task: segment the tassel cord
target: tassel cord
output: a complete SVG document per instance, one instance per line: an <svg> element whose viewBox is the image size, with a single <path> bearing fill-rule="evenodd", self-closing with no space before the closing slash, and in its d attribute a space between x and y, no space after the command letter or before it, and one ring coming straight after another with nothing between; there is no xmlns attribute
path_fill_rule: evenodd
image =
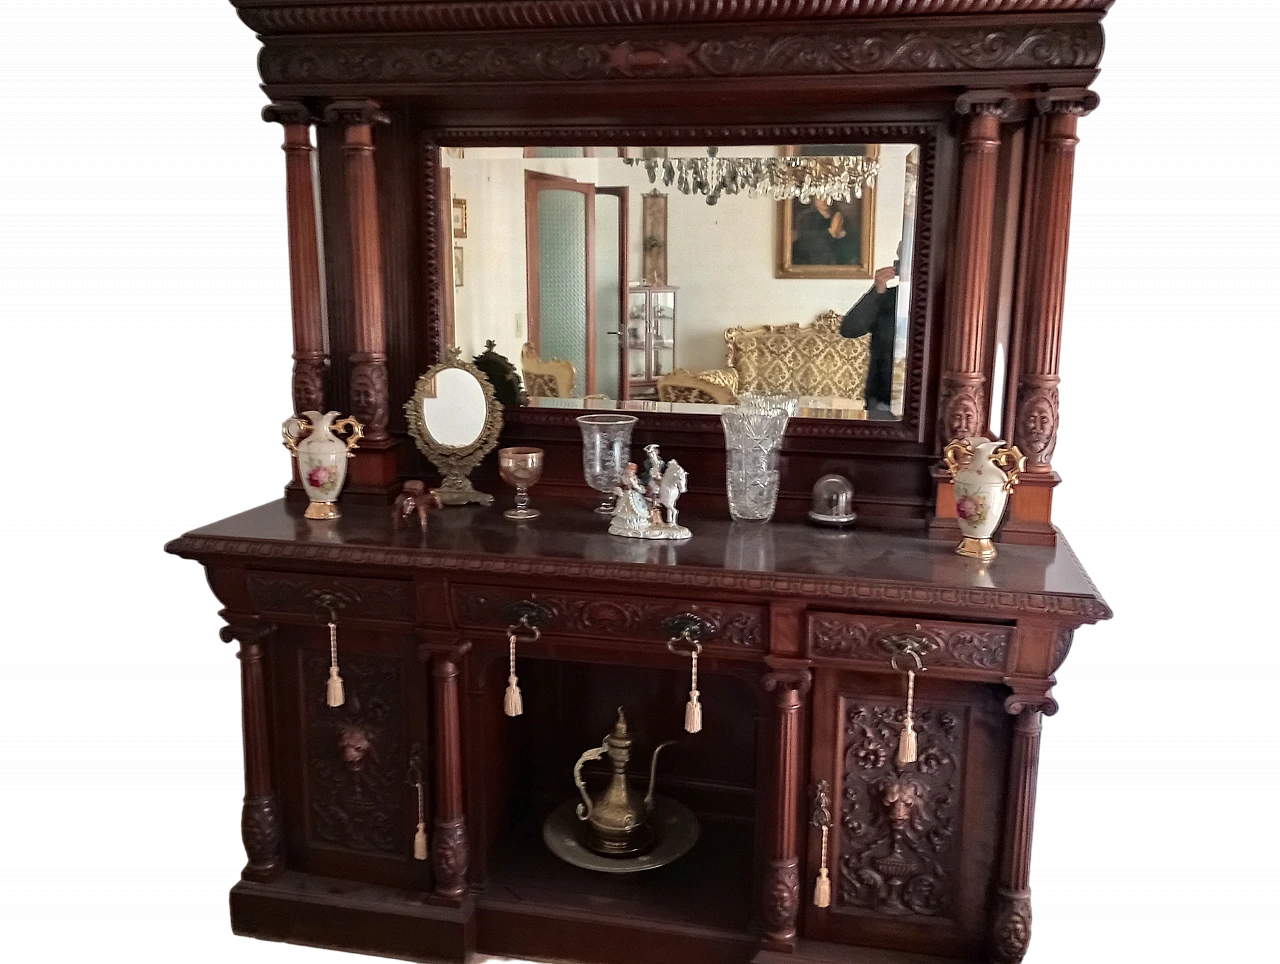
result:
<svg viewBox="0 0 1280 964"><path fill-rule="evenodd" d="M686 705L684 727L687 733L699 733L702 729L702 708L698 686L698 659L702 649L701 644L692 639L686 634L679 638L691 644L691 648L688 654L691 660L691 688L689 692L689 699ZM668 642L668 650L674 654L682 655L675 645L678 639L673 639Z"/></svg>
<svg viewBox="0 0 1280 964"><path fill-rule="evenodd" d="M427 860L427 841L425 825L424 791L422 782L419 778L415 783L417 799L418 817L416 832L414 838L414 860Z"/></svg>
<svg viewBox="0 0 1280 964"><path fill-rule="evenodd" d="M337 643L337 629L336 622L332 615L328 624L330 643L331 665L327 683L326 702L329 707L339 707L345 703L345 697L344 684L339 671Z"/></svg>

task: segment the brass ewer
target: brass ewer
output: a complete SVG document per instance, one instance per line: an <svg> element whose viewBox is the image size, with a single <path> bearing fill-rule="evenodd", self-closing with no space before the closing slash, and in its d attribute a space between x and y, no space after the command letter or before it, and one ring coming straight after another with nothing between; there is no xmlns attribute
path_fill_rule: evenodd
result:
<svg viewBox="0 0 1280 964"><path fill-rule="evenodd" d="M577 819L587 822L583 843L594 852L608 857L629 857L650 849L656 842L656 833L649 819L653 811L655 775L659 752L671 742L664 743L655 748L651 759L648 789L643 798L629 786L626 771L630 758L632 741L629 734L623 709L619 706L617 720L611 733L606 736L600 746L589 749L581 755L574 767L574 781L584 801L576 807ZM587 762L600 759L607 754L613 770L609 786L593 800L588 794L581 775L582 766Z"/></svg>

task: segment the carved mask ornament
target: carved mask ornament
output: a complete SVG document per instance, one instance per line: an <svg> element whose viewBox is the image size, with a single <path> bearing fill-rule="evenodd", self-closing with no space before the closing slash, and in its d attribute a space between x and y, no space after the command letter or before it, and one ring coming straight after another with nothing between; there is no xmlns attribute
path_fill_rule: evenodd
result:
<svg viewBox="0 0 1280 964"><path fill-rule="evenodd" d="M353 373L350 388L353 412L367 425L385 426L387 418L386 397L387 393L385 369L379 364L371 363L358 366Z"/></svg>
<svg viewBox="0 0 1280 964"><path fill-rule="evenodd" d="M1055 408L1050 398L1043 394L1036 394L1029 397L1024 404L1019 424L1022 434L1020 447L1024 449L1032 461L1045 461L1051 456L1056 438L1057 420Z"/></svg>
<svg viewBox="0 0 1280 964"><path fill-rule="evenodd" d="M979 412L977 402L973 395L966 392L953 397L950 404L947 421L948 438L957 439L968 438L978 434L978 426Z"/></svg>
<svg viewBox="0 0 1280 964"><path fill-rule="evenodd" d="M373 736L365 727L352 724L343 724L339 730L339 750L343 761L352 771L357 772L362 769L373 748Z"/></svg>

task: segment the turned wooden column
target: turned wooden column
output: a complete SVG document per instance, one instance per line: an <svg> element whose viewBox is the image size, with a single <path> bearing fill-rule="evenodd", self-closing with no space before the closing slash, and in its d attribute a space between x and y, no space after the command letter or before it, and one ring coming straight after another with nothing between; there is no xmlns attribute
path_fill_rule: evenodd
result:
<svg viewBox="0 0 1280 964"><path fill-rule="evenodd" d="M799 801L801 792L802 758L801 710L811 683L811 672L806 668L778 669L765 675L763 682L766 690L776 694L775 768L774 779L776 809L769 839L769 851L763 886L762 909L765 927L764 944L774 949L792 949L797 937L797 922L800 900L800 874L798 850Z"/></svg>
<svg viewBox="0 0 1280 964"><path fill-rule="evenodd" d="M1016 389L1011 390L1013 406L1004 431L1027 457L1027 470L1010 498L1008 514L1000 535L1000 541L1055 545L1058 537L1052 523L1052 495L1060 479L1051 466L1059 426L1059 363L1077 120L1098 106L1098 95L1082 88L1048 90L1036 99L1037 116L1030 127L1031 144L1027 161L1028 177L1018 297L1015 315L1011 384L1016 370Z"/></svg>
<svg viewBox="0 0 1280 964"><path fill-rule="evenodd" d="M988 418L988 375L984 370L994 211L1001 119L1012 110L1014 103L1007 91L969 91L957 98L956 110L962 117L961 179L953 261L948 297L937 428L939 450L952 440L980 434L986 430Z"/></svg>
<svg viewBox="0 0 1280 964"><path fill-rule="evenodd" d="M1041 705L1020 702L1017 697L1011 697L1005 708L1017 715L1009 764L1002 852L992 937L993 958L1001 964L1018 964L1026 953L1030 942L1032 918L1029 877L1042 713Z"/></svg>
<svg viewBox="0 0 1280 964"><path fill-rule="evenodd" d="M469 648L468 643L448 651L435 653L432 657L435 711L436 807L431 853L436 895L459 903L465 895L468 864L468 846L465 821L459 688L459 663Z"/></svg>
<svg viewBox="0 0 1280 964"><path fill-rule="evenodd" d="M242 726L245 778L245 793L242 811L241 831L248 862L242 872L242 878L257 881L268 881L278 876L284 868L281 852L282 832L279 809L272 789L268 728L268 707L263 666L263 643L273 634L274 626L262 623L255 618L228 618L228 624L219 631L223 642L239 641L242 697Z"/></svg>
<svg viewBox="0 0 1280 964"><path fill-rule="evenodd" d="M326 411L326 390L328 359L326 344L326 329L317 227L313 167L315 151L311 141L311 114L300 102L273 102L262 109L263 120L283 125L286 162L287 216L294 353L293 357L292 396L294 414L306 411Z"/></svg>
<svg viewBox="0 0 1280 964"><path fill-rule="evenodd" d="M985 371L993 236L1000 143L1000 123L1015 107L1010 93L999 90L967 91L956 100L955 111L962 117L959 203L945 319L935 445L939 453L951 440L983 434L987 430L990 410L989 373ZM931 536L952 539L958 535L953 484L944 464L938 462L932 470L934 485L934 512L929 524Z"/></svg>
<svg viewBox="0 0 1280 964"><path fill-rule="evenodd" d="M362 448L375 450L391 443L388 430L389 398L378 201L374 158L373 125L389 121L376 102L369 100L334 101L325 110L325 122L342 124L344 128L345 175L351 247L354 312L353 351L350 356L350 412L365 426Z"/></svg>

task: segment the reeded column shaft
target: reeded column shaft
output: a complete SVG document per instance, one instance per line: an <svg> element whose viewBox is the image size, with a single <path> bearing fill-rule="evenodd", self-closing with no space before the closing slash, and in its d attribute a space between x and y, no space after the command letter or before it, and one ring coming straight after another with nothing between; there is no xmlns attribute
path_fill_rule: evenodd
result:
<svg viewBox="0 0 1280 964"><path fill-rule="evenodd" d="M797 937L797 921L800 898L800 878L797 834L802 748L800 721L803 698L811 683L811 675L808 669L773 671L764 678L765 688L776 693L775 768L776 810L770 836L768 862L764 878L763 911L766 943L776 948L793 947Z"/></svg>
<svg viewBox="0 0 1280 964"><path fill-rule="evenodd" d="M460 652L436 654L431 661L435 700L436 778L435 782L436 810L432 843L432 859L436 894L454 901L460 901L465 893L469 858L464 809L460 708L458 685Z"/></svg>

